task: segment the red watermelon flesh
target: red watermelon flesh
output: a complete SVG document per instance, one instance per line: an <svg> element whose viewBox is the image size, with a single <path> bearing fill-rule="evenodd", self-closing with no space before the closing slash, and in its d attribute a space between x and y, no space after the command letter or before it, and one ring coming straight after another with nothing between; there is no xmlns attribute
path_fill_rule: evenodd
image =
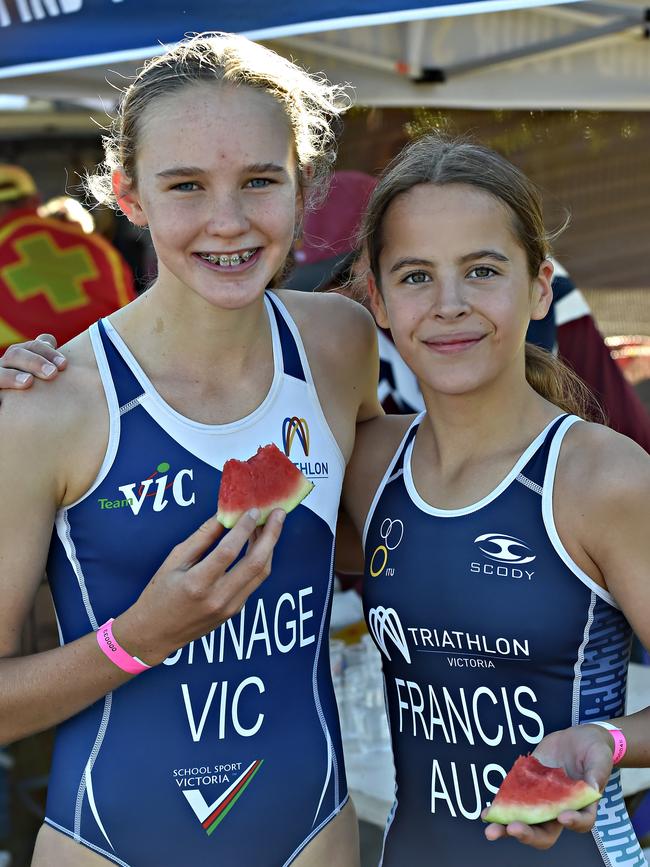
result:
<svg viewBox="0 0 650 867"><path fill-rule="evenodd" d="M583 781L573 779L567 775L563 769L547 767L541 763L532 755L518 757L502 783L483 821L497 823L506 825L516 821L531 825L556 819L562 812L569 810L579 810L600 799L601 793Z"/></svg>
<svg viewBox="0 0 650 867"><path fill-rule="evenodd" d="M219 491L217 519L227 528L231 528L243 513L253 508L260 509L260 516L257 522L258 527L263 525L274 508L280 508L288 513L298 505L310 492L314 486L274 444L269 444L258 449L257 453L245 461L230 459L224 464Z"/></svg>

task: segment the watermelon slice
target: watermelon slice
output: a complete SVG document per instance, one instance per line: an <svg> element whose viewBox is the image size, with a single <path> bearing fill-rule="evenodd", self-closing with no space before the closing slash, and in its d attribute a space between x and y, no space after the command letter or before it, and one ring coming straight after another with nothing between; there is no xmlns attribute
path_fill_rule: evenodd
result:
<svg viewBox="0 0 650 867"><path fill-rule="evenodd" d="M227 528L231 528L243 513L252 508L258 508L261 513L256 525L263 525L274 508L280 508L288 513L298 505L310 492L314 486L274 444L269 444L258 449L257 453L245 461L230 459L224 464L219 492L217 519Z"/></svg>
<svg viewBox="0 0 650 867"><path fill-rule="evenodd" d="M569 810L579 810L600 799L601 793L583 781L573 779L567 775L563 769L548 767L540 763L533 755L518 757L502 783L483 821L506 825L516 821L531 825L556 819L562 812Z"/></svg>

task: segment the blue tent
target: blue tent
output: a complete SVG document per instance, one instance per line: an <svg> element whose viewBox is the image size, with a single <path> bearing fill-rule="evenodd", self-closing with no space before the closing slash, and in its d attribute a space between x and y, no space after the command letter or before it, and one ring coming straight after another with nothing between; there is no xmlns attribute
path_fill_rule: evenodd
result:
<svg viewBox="0 0 650 867"><path fill-rule="evenodd" d="M4 0L0 0L0 73L2 77L53 71L137 59L158 53L161 43L175 42L188 32L218 30L244 33L254 39L270 39L316 32L454 15L505 10L546 4L548 0L420 0L398 2L391 0L281 0L271 3L266 0L250 0L246 2L194 0L158 0L154 3L134 0L16 0L14 13Z"/></svg>
<svg viewBox="0 0 650 867"><path fill-rule="evenodd" d="M144 59L160 52L161 45L177 42L185 33L218 30L238 32L266 43L314 69L322 69L334 80L350 81L356 88L358 101L370 105L432 105L486 107L650 108L648 41L640 38L647 30L645 0L628 0L624 6L613 0L365 0L212 0L0 0L0 93L20 93L69 100L101 97L109 102L116 92L106 83L106 69L129 76Z"/></svg>

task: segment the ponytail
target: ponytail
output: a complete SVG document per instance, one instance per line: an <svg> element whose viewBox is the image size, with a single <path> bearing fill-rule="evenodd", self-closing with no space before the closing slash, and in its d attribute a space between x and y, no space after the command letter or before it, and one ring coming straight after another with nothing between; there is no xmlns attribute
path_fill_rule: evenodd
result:
<svg viewBox="0 0 650 867"><path fill-rule="evenodd" d="M525 369L527 382L535 391L547 400L566 412L576 415L588 421L606 423L605 414L597 399L580 377L563 362L549 352L531 343L526 343L525 358Z"/></svg>

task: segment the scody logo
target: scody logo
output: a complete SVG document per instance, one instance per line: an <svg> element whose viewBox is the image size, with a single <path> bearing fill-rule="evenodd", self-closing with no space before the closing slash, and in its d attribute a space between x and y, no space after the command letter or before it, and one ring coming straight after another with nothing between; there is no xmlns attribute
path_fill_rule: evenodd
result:
<svg viewBox="0 0 650 867"><path fill-rule="evenodd" d="M491 532L479 535L474 541L483 555L497 564L471 562L470 567L472 572L503 577L524 578L531 580L535 573L518 567L533 562L536 558L527 544L522 540L508 534Z"/></svg>
<svg viewBox="0 0 650 867"><path fill-rule="evenodd" d="M139 514L147 498L153 498L152 508L154 512L161 512L167 505L170 498L166 493L171 490L171 497L178 506L185 507L195 504L196 498L195 493L188 489L189 482L193 480L193 470L185 468L180 470L171 476L169 462L161 462L154 471L144 480L123 485L117 488L124 497L114 500L102 498L98 500L101 509L111 509L129 507L135 516Z"/></svg>
<svg viewBox="0 0 650 867"><path fill-rule="evenodd" d="M405 659L407 663L411 663L410 653L402 625L395 609L380 606L370 609L368 615L368 623L373 636L376 642L388 659L392 660L387 648L386 639L390 638Z"/></svg>
<svg viewBox="0 0 650 867"><path fill-rule="evenodd" d="M297 441L301 447L305 458L309 457L310 449L310 437L309 426L306 419L294 416L284 418L282 426L282 442L285 455L290 458L294 443ZM294 461L295 466L308 478L328 478L328 463L324 461Z"/></svg>
<svg viewBox="0 0 650 867"><path fill-rule="evenodd" d="M259 770L264 760L255 760L248 767L213 803L208 805L202 793L196 789L190 790L183 790L183 794L208 835L213 833L243 793Z"/></svg>

